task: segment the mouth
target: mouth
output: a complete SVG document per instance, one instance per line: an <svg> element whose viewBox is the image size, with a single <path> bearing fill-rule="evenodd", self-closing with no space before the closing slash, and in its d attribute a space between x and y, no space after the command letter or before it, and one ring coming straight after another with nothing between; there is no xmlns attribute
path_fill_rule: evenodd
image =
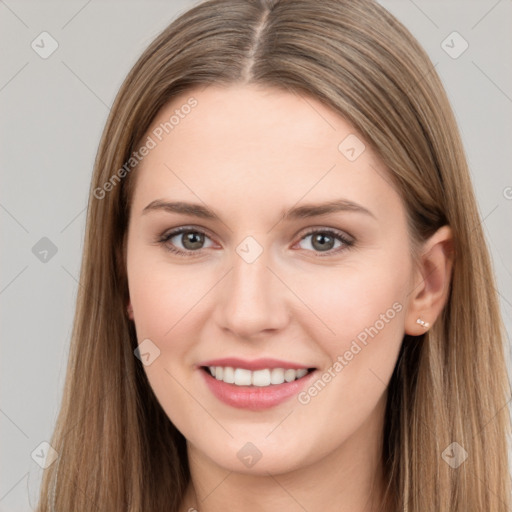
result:
<svg viewBox="0 0 512 512"><path fill-rule="evenodd" d="M313 367L305 367L299 364L289 363L273 360L260 360L256 362L249 363L238 360L230 359L207 363L197 367L209 391L221 402L235 408L259 411L274 407L288 400L299 393L313 378L316 373L317 369Z"/></svg>

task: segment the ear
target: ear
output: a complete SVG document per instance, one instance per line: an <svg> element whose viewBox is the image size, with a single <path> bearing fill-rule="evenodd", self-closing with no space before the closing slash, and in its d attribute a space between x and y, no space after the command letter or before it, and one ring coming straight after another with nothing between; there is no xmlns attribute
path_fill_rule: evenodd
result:
<svg viewBox="0 0 512 512"><path fill-rule="evenodd" d="M132 320L134 320L133 311L132 304L131 306L131 301L129 301L126 310L127 308L127 313L129 318Z"/></svg>
<svg viewBox="0 0 512 512"><path fill-rule="evenodd" d="M453 241L452 232L449 226L443 226L432 235L423 245L420 251L419 266L416 270L411 291L409 295L408 307L405 320L405 334L417 336L423 334L431 327L440 314L447 300L449 292L453 265ZM417 324L418 319L428 322L428 326Z"/></svg>

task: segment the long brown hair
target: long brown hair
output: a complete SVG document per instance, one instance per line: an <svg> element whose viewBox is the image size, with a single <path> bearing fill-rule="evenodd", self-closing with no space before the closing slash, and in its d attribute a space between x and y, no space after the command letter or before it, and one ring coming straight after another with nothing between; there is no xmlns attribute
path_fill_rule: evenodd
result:
<svg viewBox="0 0 512 512"><path fill-rule="evenodd" d="M510 481L507 455L510 420L506 403L510 393L504 356L504 335L491 266L458 129L443 87L430 59L405 27L383 8L370 0L207 0L180 16L154 40L130 71L115 100L100 143L91 185L79 290L63 402L51 443L60 456L44 473L38 512L95 510L143 512L177 511L189 478L184 436L175 429L155 398L139 360L133 355L138 343L133 324L125 314L128 292L125 262L125 239L136 168L119 172L139 146L157 112L176 95L199 84L252 83L279 88L318 99L349 121L381 157L400 193L408 214L412 242L418 244L446 223L453 230L455 259L449 298L441 316L430 331L421 337L405 336L390 384L384 432L383 459L388 486L389 511L510 511ZM444 455L454 441L467 452L467 458L458 468L446 463Z"/></svg>

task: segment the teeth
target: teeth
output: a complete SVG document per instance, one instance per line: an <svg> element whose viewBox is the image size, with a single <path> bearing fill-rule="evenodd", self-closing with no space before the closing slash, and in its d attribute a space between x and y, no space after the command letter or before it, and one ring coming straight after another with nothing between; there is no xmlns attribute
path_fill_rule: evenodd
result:
<svg viewBox="0 0 512 512"><path fill-rule="evenodd" d="M296 370L291 369L287 369L284 373L284 378L286 382L292 382L296 377Z"/></svg>
<svg viewBox="0 0 512 512"><path fill-rule="evenodd" d="M226 367L224 368L223 377L223 381L227 383L231 383L231 384L235 382L235 373L233 368L231 367Z"/></svg>
<svg viewBox="0 0 512 512"><path fill-rule="evenodd" d="M213 377L226 383L233 384L240 386L251 386L264 387L281 384L285 382L290 382L303 377L308 373L308 369L289 369L277 368L252 371L245 369L229 367L209 366L208 369Z"/></svg>
<svg viewBox="0 0 512 512"><path fill-rule="evenodd" d="M301 378L307 374L308 372L308 370L306 369L301 369L297 370L297 378Z"/></svg>
<svg viewBox="0 0 512 512"><path fill-rule="evenodd" d="M271 384L280 384L284 382L284 373L285 373L284 369L280 368L275 368L271 370L271 377L270 375Z"/></svg>
<svg viewBox="0 0 512 512"><path fill-rule="evenodd" d="M262 369L264 370L259 370L252 372L252 385L261 387L268 386L271 384L270 370L266 369Z"/></svg>
<svg viewBox="0 0 512 512"><path fill-rule="evenodd" d="M240 386L248 386L252 384L252 373L250 370L238 368L234 370L234 384Z"/></svg>

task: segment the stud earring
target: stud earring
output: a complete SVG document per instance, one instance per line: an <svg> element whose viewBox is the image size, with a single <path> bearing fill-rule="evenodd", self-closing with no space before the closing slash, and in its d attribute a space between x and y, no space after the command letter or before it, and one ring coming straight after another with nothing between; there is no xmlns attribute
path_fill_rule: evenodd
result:
<svg viewBox="0 0 512 512"><path fill-rule="evenodd" d="M424 319L418 318L416 321L416 323L420 325L425 329L427 329L430 325L430 323L423 320Z"/></svg>

